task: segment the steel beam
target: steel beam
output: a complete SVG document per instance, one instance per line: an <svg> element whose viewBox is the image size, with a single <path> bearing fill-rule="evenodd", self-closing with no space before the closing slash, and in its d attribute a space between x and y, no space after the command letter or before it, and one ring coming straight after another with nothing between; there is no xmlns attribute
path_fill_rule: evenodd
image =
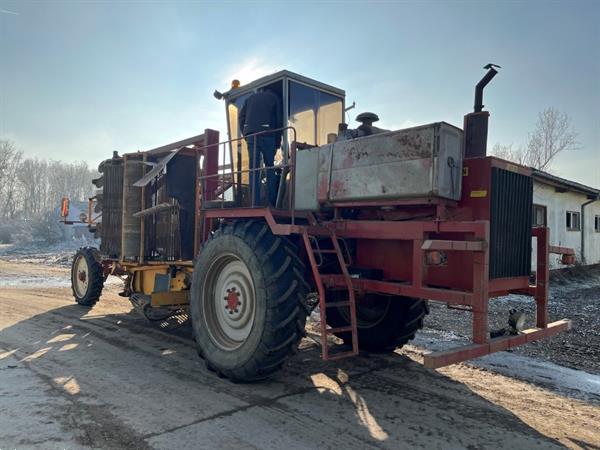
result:
<svg viewBox="0 0 600 450"><path fill-rule="evenodd" d="M492 339L488 342L483 344L473 344L459 347L448 350L431 353L424 355L424 364L426 368L434 369L490 354L499 351L510 349L518 346L524 344L552 336L560 332L571 329L571 320L567 319L563 319L549 324L547 328L534 328L525 330L519 335L503 337Z"/></svg>
<svg viewBox="0 0 600 450"><path fill-rule="evenodd" d="M451 304L467 305L471 305L472 293L463 291L425 287L417 287L407 283L383 281L378 280L366 279L352 278L352 283L355 289L362 291L378 292L387 294L434 300ZM322 275L323 282L329 287L345 287L345 280L335 273L328 275Z"/></svg>
<svg viewBox="0 0 600 450"><path fill-rule="evenodd" d="M179 141L152 149L145 151L149 154L154 154L167 152L175 149L192 145L197 144L204 144L205 134L195 136Z"/></svg>
<svg viewBox="0 0 600 450"><path fill-rule="evenodd" d="M536 290L535 295L537 320L536 321L537 327L544 328L548 323L548 308L549 286L549 228L545 227L537 227L533 229L533 235L537 237L537 257L536 280Z"/></svg>
<svg viewBox="0 0 600 450"><path fill-rule="evenodd" d="M574 249L565 247L555 246L550 245L549 248L549 253L565 255L575 255L575 253Z"/></svg>
<svg viewBox="0 0 600 450"><path fill-rule="evenodd" d="M423 242L421 249L424 250L434 250L457 251L482 251L486 248L486 243L482 241L468 241L446 240L434 240L428 239Z"/></svg>

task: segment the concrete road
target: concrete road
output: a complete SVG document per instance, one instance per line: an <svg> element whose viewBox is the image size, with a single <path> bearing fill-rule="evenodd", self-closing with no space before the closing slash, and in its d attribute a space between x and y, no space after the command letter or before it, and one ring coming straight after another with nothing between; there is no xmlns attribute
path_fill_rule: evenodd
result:
<svg viewBox="0 0 600 450"><path fill-rule="evenodd" d="M272 381L256 384L234 384L209 372L196 354L187 328L169 334L154 328L133 312L127 300L116 296L118 286L109 286L100 303L91 310L74 304L69 288L45 286L44 278L69 277L64 269L0 262L0 271L6 279L22 276L40 280L20 287L0 287L0 448L74 449L78 448L145 449L251 448L268 449L340 448L562 448L599 448L600 442L600 408L598 403L560 395L532 384L469 365L458 365L436 371L424 369L419 363L419 351L413 348L388 356L363 356L334 363L321 362L317 345L305 339L300 351Z"/></svg>

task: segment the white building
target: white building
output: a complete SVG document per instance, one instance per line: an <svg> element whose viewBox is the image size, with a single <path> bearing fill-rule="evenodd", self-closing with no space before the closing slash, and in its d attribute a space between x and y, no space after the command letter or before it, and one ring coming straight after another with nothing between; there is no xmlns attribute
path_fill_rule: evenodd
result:
<svg viewBox="0 0 600 450"><path fill-rule="evenodd" d="M576 253L578 263L589 264L600 264L600 190L571 181L540 171L534 170L533 215L533 226L540 225L547 225L550 229L550 244L573 248ZM560 255L550 255L551 268L565 267L559 263ZM532 265L535 269L536 255L535 240L533 243Z"/></svg>

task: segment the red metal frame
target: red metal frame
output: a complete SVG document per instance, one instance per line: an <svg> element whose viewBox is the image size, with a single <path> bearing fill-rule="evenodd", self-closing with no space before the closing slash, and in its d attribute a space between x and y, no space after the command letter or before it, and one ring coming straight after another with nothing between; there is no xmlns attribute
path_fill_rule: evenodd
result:
<svg viewBox="0 0 600 450"><path fill-rule="evenodd" d="M435 368L506 349L549 336L570 328L571 323L568 319L548 324L549 251L571 256L573 250L549 246L549 228L537 227L532 229L532 235L537 237L537 279L535 285L530 285L527 276L489 280L490 209L491 167L497 167L526 175L531 174L529 169L492 157L466 159L462 186L463 192L460 202L436 201L421 199L329 205L334 208L333 217L317 221L311 213L295 212L292 200L289 209L254 208L208 209L201 211L207 220L230 220L244 218L263 218L268 224L275 235L297 236L304 245L307 261L311 268L320 299L322 328L323 357L330 360L326 337L332 330L327 328L325 314L325 297L327 289L346 289L357 292L375 292L396 295L400 302L403 296L437 301L464 308L472 314L472 344L445 351L426 354L423 363L428 367ZM488 310L490 298L511 293L533 296L537 307L536 328L513 336L491 339L488 326ZM320 275L310 242L311 236L332 237L355 240L357 244L357 266L383 270L383 279L367 279L350 277L346 270L338 274ZM415 220L383 220L367 212L390 206L414 212ZM441 251L448 255L448 264L434 266L426 264L426 252ZM363 208L367 213L357 220L343 220L339 208ZM419 214L410 208L432 207L433 220L418 220ZM294 179L295 152L291 152L291 185ZM294 220L295 216L305 218L305 225ZM353 337L357 337L356 330L352 330Z"/></svg>
<svg viewBox="0 0 600 450"><path fill-rule="evenodd" d="M435 368L488 354L547 337L570 328L571 323L568 319L548 324L549 228L536 227L532 229L532 235L537 237L537 279L535 285L529 285L528 277L523 277L489 280L489 221L441 222L425 221L396 222L339 220L324 222L317 226L279 223L276 219L287 214L267 208L212 210L206 212L208 217L235 218L264 218L271 228L274 234L289 235L301 234L309 255L308 261L314 274L318 272L314 258L310 258L308 235L324 236L333 231L339 238L370 240L374 242L381 240L397 240L412 242L412 256L410 262L412 273L410 279L399 281L349 278L356 292L375 292L431 300L468 307L472 314L472 345L460 347L450 350L425 355L424 362L427 367ZM537 328L525 331L520 335L490 339L488 325L488 307L490 298L511 293L534 296L537 308ZM427 270L424 261L425 252L433 249L470 253L472 257L472 289L468 291L427 285ZM325 288L344 289L348 278L341 274L320 275L323 284L316 283L321 299L325 294ZM469 240L442 240L428 239L427 234L432 232L466 234L471 236ZM328 351L324 349L324 358L328 358ZM457 270L468 271L464 266ZM560 251L571 252L569 248Z"/></svg>
<svg viewBox="0 0 600 450"><path fill-rule="evenodd" d="M425 367L433 369L484 356L499 351L511 349L521 345L552 336L560 332L571 329L571 321L567 319L563 319L549 324L543 328L536 328L525 330L519 335L503 337L491 339L485 343L468 345L461 347L444 351L437 352L424 355L424 363Z"/></svg>

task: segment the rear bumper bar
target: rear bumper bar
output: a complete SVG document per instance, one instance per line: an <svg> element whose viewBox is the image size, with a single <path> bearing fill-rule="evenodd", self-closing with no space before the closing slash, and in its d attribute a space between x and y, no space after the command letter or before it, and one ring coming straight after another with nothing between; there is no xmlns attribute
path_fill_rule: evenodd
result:
<svg viewBox="0 0 600 450"><path fill-rule="evenodd" d="M510 336L491 339L486 344L473 344L459 347L448 350L430 353L424 355L424 365L428 368L434 369L456 363L490 354L499 351L507 350L533 341L549 337L561 332L571 329L571 320L567 319L564 319L548 324L547 328L534 328L525 330L519 335Z"/></svg>

